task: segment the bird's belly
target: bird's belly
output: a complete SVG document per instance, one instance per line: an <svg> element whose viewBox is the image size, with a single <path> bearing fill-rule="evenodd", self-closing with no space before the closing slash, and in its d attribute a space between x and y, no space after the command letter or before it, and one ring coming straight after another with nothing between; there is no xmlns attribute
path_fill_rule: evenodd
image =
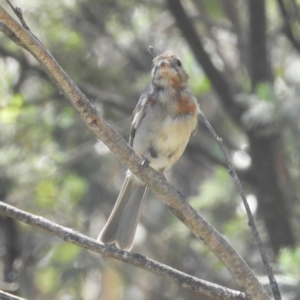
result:
<svg viewBox="0 0 300 300"><path fill-rule="evenodd" d="M189 140L190 136L196 125L196 120L192 117L185 117L187 118L178 119L166 118L163 122L159 122L146 131L138 130L134 139L133 148L139 155L147 159L150 163L151 167L158 171L163 171L170 168L179 158L184 151Z"/></svg>

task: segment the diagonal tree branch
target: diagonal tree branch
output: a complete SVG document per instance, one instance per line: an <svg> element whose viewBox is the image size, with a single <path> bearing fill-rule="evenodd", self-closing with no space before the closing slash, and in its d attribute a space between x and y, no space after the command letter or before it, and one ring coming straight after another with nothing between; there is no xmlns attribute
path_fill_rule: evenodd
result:
<svg viewBox="0 0 300 300"><path fill-rule="evenodd" d="M67 242L74 244L92 251L137 267L158 275L169 279L181 287L198 293L208 295L214 297L214 299L239 300L244 300L248 299L244 293L226 288L191 276L141 255L120 250L112 246L107 246L93 239L83 235L71 229L59 225L44 218L28 213L0 201L0 212L5 215L13 218L22 222L39 228L47 231L57 236Z"/></svg>
<svg viewBox="0 0 300 300"><path fill-rule="evenodd" d="M9 293L7 293L5 292L0 290L0 299L3 300L26 300L26 299L18 297Z"/></svg>
<svg viewBox="0 0 300 300"><path fill-rule="evenodd" d="M110 149L128 168L149 186L163 201L177 218L179 218L198 238L202 240L211 251L218 257L241 287L243 287L248 297L254 300L265 300L270 299L268 295L248 266L240 256L215 229L202 218L187 202L185 198L181 193L177 191L165 180L164 176L156 172L151 167L146 167L141 165L142 160L134 152L123 139L100 115L100 114L51 55L35 37L18 23L0 6L0 20L17 36L18 36L27 49L41 64L60 90L73 105L75 107L86 124Z"/></svg>
<svg viewBox="0 0 300 300"><path fill-rule="evenodd" d="M234 165L233 165L225 148L222 140L216 133L205 116L201 110L200 114L204 122L214 138L218 144L226 160L227 164L229 168L229 172L233 179L238 189L238 191L241 197L248 216L248 224L251 229L253 236L258 248L265 268L269 279L274 296L275 300L281 300L281 296L278 285L276 280L272 269L269 263L259 235L259 233L255 224L254 219L252 214L242 186L240 181L237 175Z"/></svg>

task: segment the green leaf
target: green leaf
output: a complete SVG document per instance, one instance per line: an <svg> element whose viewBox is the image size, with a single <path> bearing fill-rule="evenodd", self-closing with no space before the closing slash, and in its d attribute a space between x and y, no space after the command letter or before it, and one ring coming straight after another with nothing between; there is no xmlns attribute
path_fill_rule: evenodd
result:
<svg viewBox="0 0 300 300"><path fill-rule="evenodd" d="M211 89L211 84L209 80L206 76L204 76L201 81L198 85L195 90L195 93L199 95L202 95L210 91Z"/></svg>
<svg viewBox="0 0 300 300"><path fill-rule="evenodd" d="M218 0L204 0L205 7L207 11L207 12L210 16L215 18L219 18L223 17L223 13L222 6Z"/></svg>
<svg viewBox="0 0 300 300"><path fill-rule="evenodd" d="M59 275L60 275L58 270L52 267L47 267L45 268L37 271L34 278L35 284L38 289L39 290L43 293L48 293L52 291L57 288L58 284L57 283Z"/></svg>
<svg viewBox="0 0 300 300"><path fill-rule="evenodd" d="M256 93L259 98L268 102L275 102L276 100L276 98L272 85L268 83L260 83L256 88Z"/></svg>
<svg viewBox="0 0 300 300"><path fill-rule="evenodd" d="M279 265L284 269L287 274L300 278L299 272L300 260L300 247L293 249L284 248L286 249L281 250L279 257Z"/></svg>
<svg viewBox="0 0 300 300"><path fill-rule="evenodd" d="M73 124L75 120L74 115L74 110L70 107L66 107L63 109L62 110L57 119L56 122L62 128L68 128Z"/></svg>
<svg viewBox="0 0 300 300"><path fill-rule="evenodd" d="M10 106L19 107L21 107L22 106L24 102L23 97L19 94L17 94L12 97L11 98L9 102L10 104Z"/></svg>
<svg viewBox="0 0 300 300"><path fill-rule="evenodd" d="M7 107L5 108L0 110L0 122L6 124L10 124L15 123L16 119L19 115L21 110L17 107Z"/></svg>
<svg viewBox="0 0 300 300"><path fill-rule="evenodd" d="M36 187L36 201L41 207L52 208L56 201L57 192L57 188L53 181L47 180L44 181L40 182Z"/></svg>
<svg viewBox="0 0 300 300"><path fill-rule="evenodd" d="M70 176L67 176L64 182L64 183L60 197L67 199L73 203L77 203L84 195L86 192L87 188L87 184L85 180L77 176L73 175L68 175Z"/></svg>
<svg viewBox="0 0 300 300"><path fill-rule="evenodd" d="M8 102L9 106L3 107L5 108L0 108L0 122L7 124L15 123L16 119L19 115L21 112L21 108L24 102L22 96L18 94L16 94L10 98Z"/></svg>
<svg viewBox="0 0 300 300"><path fill-rule="evenodd" d="M53 261L58 263L67 264L68 264L75 260L81 252L81 248L77 246L72 244L65 243L60 245L55 249L53 256Z"/></svg>

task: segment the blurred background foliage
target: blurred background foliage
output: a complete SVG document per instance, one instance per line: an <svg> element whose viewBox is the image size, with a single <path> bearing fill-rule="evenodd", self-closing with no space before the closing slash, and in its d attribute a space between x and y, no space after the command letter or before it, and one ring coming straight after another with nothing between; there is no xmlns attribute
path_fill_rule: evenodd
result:
<svg viewBox="0 0 300 300"><path fill-rule="evenodd" d="M150 83L151 58L147 51L148 45L153 45L159 53L170 51L180 56L190 76L190 84L204 112L224 141L240 176L262 237L286 300L299 299L300 231L299 175L300 157L299 95L300 85L299 0L274 1L250 0L182 0L183 8L178 0L90 0L32 1L17 0L13 4L22 8L28 25L109 122L128 140L130 115L140 96ZM125 168L87 128L70 105L31 56L11 42L4 35L0 35L0 200L96 238L110 213L124 177ZM130 266L100 256L62 241L49 234L0 216L0 288L29 299L89 299L209 299L183 290L166 280ZM188 201L210 222L217 228L242 255L262 281L266 279L260 258L247 225L247 218L234 184L227 171L226 165L218 147L200 121L198 135L193 137L184 155L167 175L169 181L188 196ZM218 260L169 212L155 195L150 194L146 203L133 250L195 276L236 289L237 285ZM199 55L202 46L207 56Z"/></svg>

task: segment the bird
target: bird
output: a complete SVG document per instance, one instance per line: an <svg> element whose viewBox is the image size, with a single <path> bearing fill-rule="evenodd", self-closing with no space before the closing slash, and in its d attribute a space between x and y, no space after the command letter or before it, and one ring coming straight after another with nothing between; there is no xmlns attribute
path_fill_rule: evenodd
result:
<svg viewBox="0 0 300 300"><path fill-rule="evenodd" d="M199 104L188 83L189 76L185 70L180 59L177 55L170 53L158 55L150 45L149 50L153 57L151 76L151 83L146 92L142 94L133 112L132 117L129 144L137 154L142 158L155 170L162 173L172 167L182 155L189 141L191 135L196 133L197 129L199 109ZM142 207L148 191L148 187L137 177L129 170L127 170L126 176L113 209L103 229L96 240L108 245L113 244L121 250L128 251L132 249L133 241L137 225L141 215Z"/></svg>

